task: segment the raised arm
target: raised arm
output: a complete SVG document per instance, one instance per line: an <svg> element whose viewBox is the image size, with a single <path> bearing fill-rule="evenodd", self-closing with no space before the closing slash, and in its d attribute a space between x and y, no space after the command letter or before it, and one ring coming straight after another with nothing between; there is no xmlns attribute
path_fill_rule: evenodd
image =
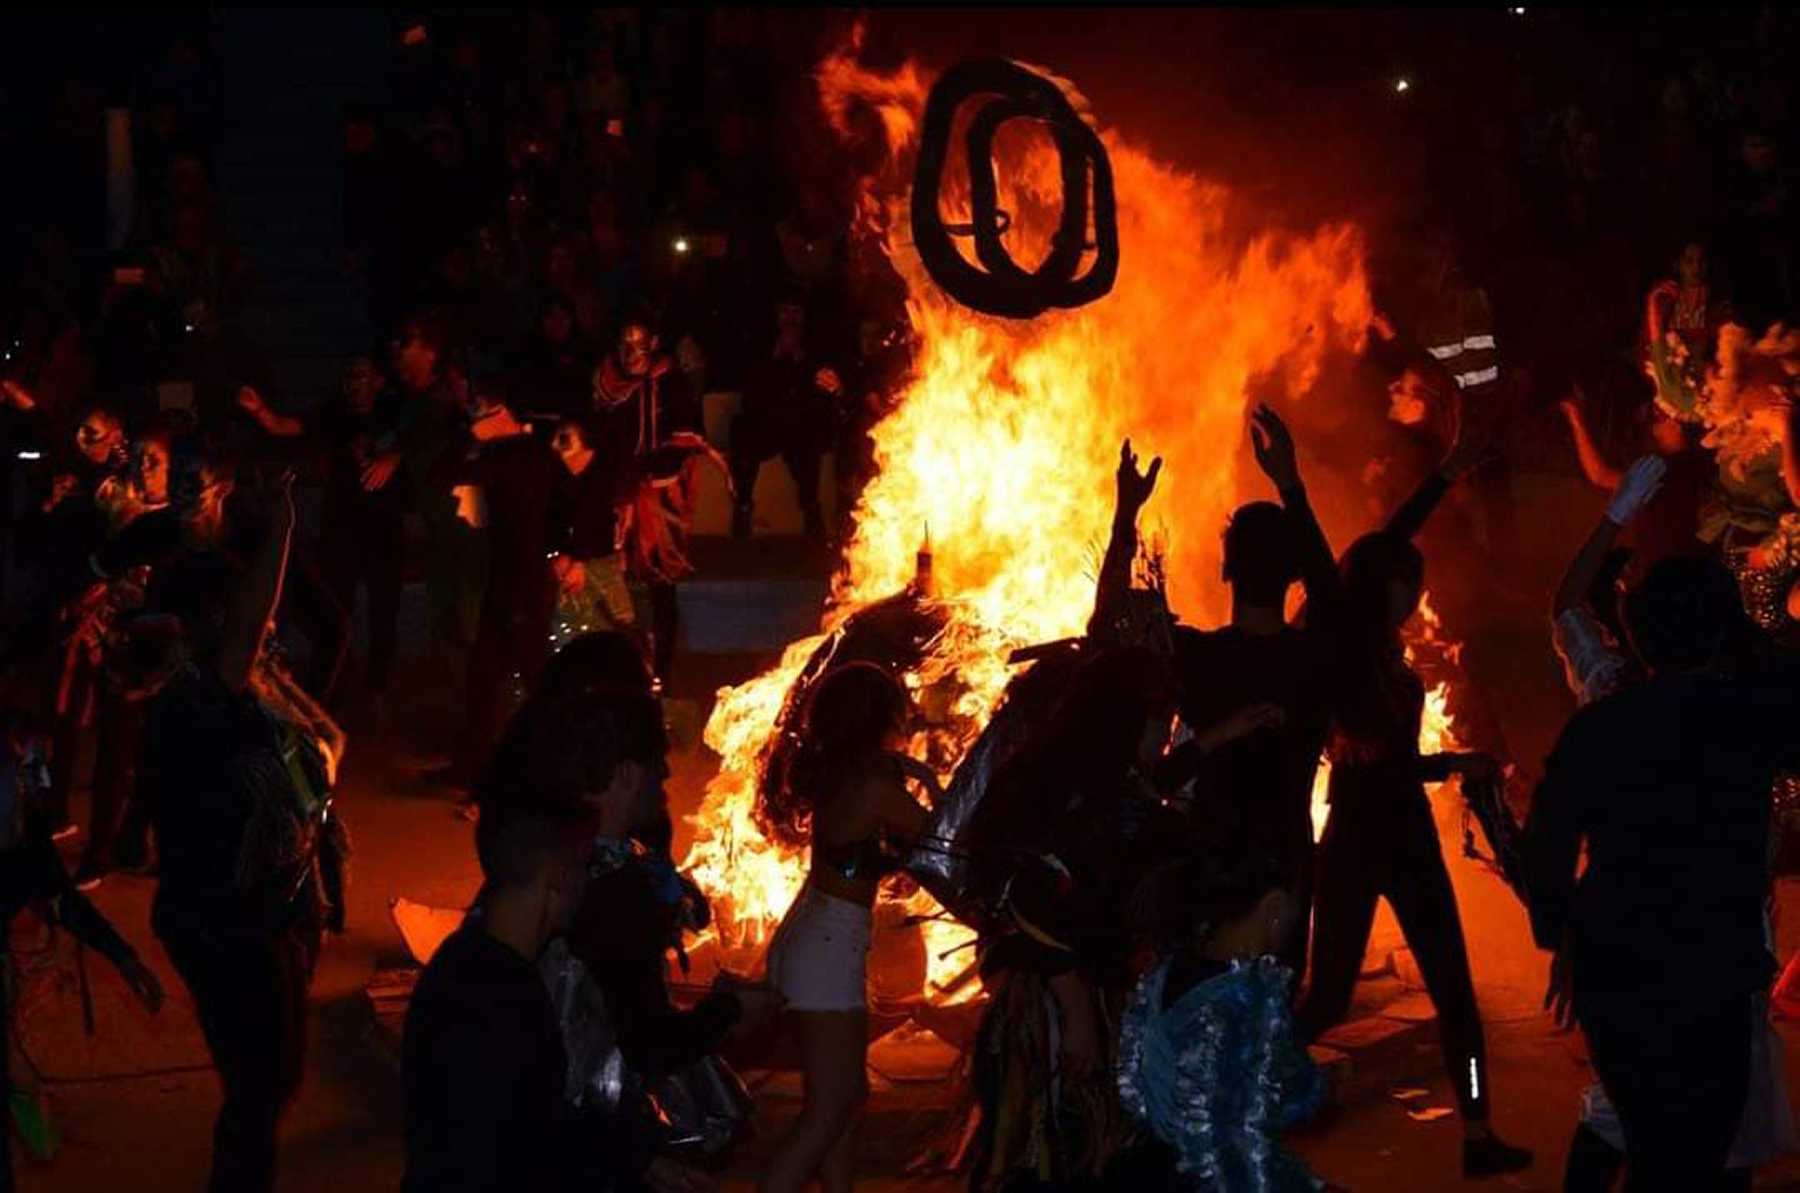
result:
<svg viewBox="0 0 1800 1193"><path fill-rule="evenodd" d="M1258 465L1274 484L1295 526L1302 580L1310 616L1314 616L1335 603L1339 586L1339 578L1334 556L1308 499L1299 468L1293 439L1283 420L1266 404L1258 404L1251 417L1252 446Z"/></svg>
<svg viewBox="0 0 1800 1193"><path fill-rule="evenodd" d="M10 379L0 380L0 405L9 406L27 414L37 413L38 408L36 397L20 382Z"/></svg>
<svg viewBox="0 0 1800 1193"><path fill-rule="evenodd" d="M1574 398L1561 402L1560 408L1569 422L1571 433L1583 473L1595 487L1610 491L1618 487L1623 475L1605 460L1594 441L1579 404L1580 391L1577 387Z"/></svg>
<svg viewBox="0 0 1800 1193"><path fill-rule="evenodd" d="M294 478L290 471L279 481L276 507L267 532L230 601L217 666L218 675L231 692L244 691L280 598L295 519L292 489Z"/></svg>
<svg viewBox="0 0 1800 1193"><path fill-rule="evenodd" d="M1123 604L1130 588L1132 563L1136 555L1138 543L1136 527L1137 516L1153 492L1162 464L1160 456L1153 460L1146 472L1140 474L1137 469L1137 457L1127 439L1122 445L1116 477L1116 497L1114 517L1108 544L1099 572L1094 608L1089 623L1089 630L1106 623Z"/></svg>
<svg viewBox="0 0 1800 1193"><path fill-rule="evenodd" d="M1419 532L1453 485L1482 462L1486 447L1469 432L1459 413L1451 446L1437 469L1424 480L1414 492L1389 519L1384 528L1386 534L1409 540Z"/></svg>
<svg viewBox="0 0 1800 1193"><path fill-rule="evenodd" d="M276 412L254 387L244 386L239 389L236 400L240 409L259 425L265 434L275 438L299 438L305 434L305 425L301 419Z"/></svg>
<svg viewBox="0 0 1800 1193"><path fill-rule="evenodd" d="M1622 647L1589 605L1590 596L1621 530L1628 524L1655 493L1668 469L1662 458L1650 454L1633 463L1601 519L1566 570L1556 592L1552 612L1552 644L1563 666L1566 683L1580 704L1586 705L1618 689L1630 672L1630 662Z"/></svg>
<svg viewBox="0 0 1800 1193"><path fill-rule="evenodd" d="M1635 461L1623 476L1603 516L1564 573L1555 596L1552 615L1556 617L1583 604L1620 533L1636 516L1656 492L1666 476L1667 464L1660 456L1646 455Z"/></svg>

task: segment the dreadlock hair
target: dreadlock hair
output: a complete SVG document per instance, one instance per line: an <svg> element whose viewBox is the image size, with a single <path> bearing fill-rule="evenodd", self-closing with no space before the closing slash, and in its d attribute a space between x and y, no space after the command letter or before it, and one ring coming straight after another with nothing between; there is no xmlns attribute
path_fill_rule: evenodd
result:
<svg viewBox="0 0 1800 1193"><path fill-rule="evenodd" d="M1038 813L1033 807L1056 795L1084 791L1092 796L1116 789L1138 760L1138 750L1147 725L1156 717L1173 718L1178 686L1168 658L1149 649L1125 648L1103 652L1081 665L1068 693L1047 723L999 768L967 828L968 849L978 856L997 856L1004 853L1018 823Z"/></svg>
<svg viewBox="0 0 1800 1193"><path fill-rule="evenodd" d="M1177 859L1153 870L1138 886L1132 899L1133 917L1141 935L1149 937L1161 951L1171 951L1206 940L1217 929L1243 917L1273 890L1284 888L1292 882L1292 873L1276 851L1237 835L1227 839L1220 835L1192 843Z"/></svg>

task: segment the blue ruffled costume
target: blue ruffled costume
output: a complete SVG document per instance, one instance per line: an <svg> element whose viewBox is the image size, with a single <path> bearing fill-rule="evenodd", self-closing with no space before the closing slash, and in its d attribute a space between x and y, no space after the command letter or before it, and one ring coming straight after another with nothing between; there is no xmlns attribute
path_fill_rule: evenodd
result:
<svg viewBox="0 0 1800 1193"><path fill-rule="evenodd" d="M1271 958L1233 963L1229 971L1197 985L1165 1010L1164 995L1170 965L1162 959L1140 982L1127 1007L1121 1027L1118 1080L1122 1103L1135 1118L1177 1153L1179 1168L1195 1190L1282 1192L1319 1190L1323 1185L1280 1142L1280 1131L1313 1115L1324 1097L1323 1080L1294 1032L1287 998L1291 974Z"/></svg>

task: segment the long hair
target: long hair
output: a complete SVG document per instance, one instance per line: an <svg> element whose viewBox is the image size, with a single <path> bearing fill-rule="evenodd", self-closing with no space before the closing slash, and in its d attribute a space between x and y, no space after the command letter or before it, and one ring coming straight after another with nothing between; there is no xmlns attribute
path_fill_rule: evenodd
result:
<svg viewBox="0 0 1800 1193"><path fill-rule="evenodd" d="M804 706L800 741L783 777L759 785L758 819L766 830L789 846L806 845L819 800L845 777L863 771L895 730L903 725L911 704L903 687L885 670L873 663L858 661L832 668L819 679Z"/></svg>
<svg viewBox="0 0 1800 1193"><path fill-rule="evenodd" d="M987 854L1009 837L1024 816L1054 816L1068 796L1080 790L1095 795L1115 789L1136 763L1140 741L1151 718L1166 712L1172 716L1176 691L1173 672L1166 657L1148 650L1130 648L1101 653L1082 667L1051 720L1001 769L969 828L969 847L975 854Z"/></svg>

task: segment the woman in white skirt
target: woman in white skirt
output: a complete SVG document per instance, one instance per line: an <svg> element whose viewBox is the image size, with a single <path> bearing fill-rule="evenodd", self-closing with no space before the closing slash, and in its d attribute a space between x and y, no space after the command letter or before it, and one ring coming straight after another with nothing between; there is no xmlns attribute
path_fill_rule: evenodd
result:
<svg viewBox="0 0 1800 1193"><path fill-rule="evenodd" d="M907 792L907 777L935 786L927 770L899 752L911 704L903 688L879 666L858 662L835 668L819 681L806 706L801 741L783 782L765 784L761 803L765 821L790 844L813 847L809 878L782 921L769 950L769 982L800 1022L805 1096L799 1119L780 1146L760 1187L769 1193L797 1193L816 1177L825 1193L849 1190L852 1182L855 1125L866 1098L867 1009L865 987L872 912L879 881L898 861L891 843L908 842L924 830L928 812Z"/></svg>

